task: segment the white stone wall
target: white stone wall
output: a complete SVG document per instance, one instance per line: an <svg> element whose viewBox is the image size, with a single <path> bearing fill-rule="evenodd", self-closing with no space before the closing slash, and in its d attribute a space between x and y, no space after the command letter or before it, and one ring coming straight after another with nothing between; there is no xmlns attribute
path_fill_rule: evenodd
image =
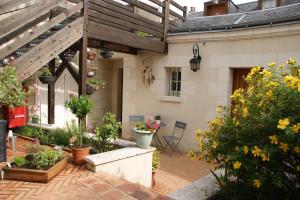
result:
<svg viewBox="0 0 300 200"><path fill-rule="evenodd" d="M188 126L180 146L185 151L196 148L196 144L194 134L197 128L206 129L208 121L214 118L216 114L215 110L218 105L230 105L230 98L232 87L232 68L247 68L252 67L258 64L264 66L271 62L284 63L288 58L294 57L300 61L300 24L282 26L238 31L214 33L190 34L174 36L169 36L169 53L166 55L159 55L148 53L141 53L137 56L128 56L124 55L124 86L123 115L123 137L131 138L128 115L136 115L153 116L159 114L162 116L162 121L167 122L167 127L160 129L159 136L171 134L176 120L186 122ZM168 101L164 96L166 92L166 72L165 67L182 67L182 97L174 101ZM142 82L142 61L146 58L150 58L153 62L153 68L156 79L153 84L149 87L144 86ZM193 57L192 48L194 43L198 43L200 48L200 53L202 57L201 70L195 73L190 70L189 61Z"/></svg>

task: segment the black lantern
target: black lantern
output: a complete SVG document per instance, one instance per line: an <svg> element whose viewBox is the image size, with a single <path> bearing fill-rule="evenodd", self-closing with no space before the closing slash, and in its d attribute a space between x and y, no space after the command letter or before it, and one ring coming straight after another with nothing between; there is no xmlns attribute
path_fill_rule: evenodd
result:
<svg viewBox="0 0 300 200"><path fill-rule="evenodd" d="M199 53L199 48L198 44L194 44L193 48L193 52L194 56L190 61L190 66L192 71L195 72L199 70L200 68L201 59L202 59Z"/></svg>

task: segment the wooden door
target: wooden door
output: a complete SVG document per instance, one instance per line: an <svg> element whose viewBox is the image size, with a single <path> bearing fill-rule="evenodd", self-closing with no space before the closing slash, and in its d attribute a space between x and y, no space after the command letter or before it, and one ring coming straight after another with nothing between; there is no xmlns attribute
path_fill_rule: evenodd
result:
<svg viewBox="0 0 300 200"><path fill-rule="evenodd" d="M247 83L245 79L248 74L249 74L251 70L250 68L245 68L247 69L234 69L233 72L233 82L232 93L234 93L234 91L240 88L246 89L247 87Z"/></svg>

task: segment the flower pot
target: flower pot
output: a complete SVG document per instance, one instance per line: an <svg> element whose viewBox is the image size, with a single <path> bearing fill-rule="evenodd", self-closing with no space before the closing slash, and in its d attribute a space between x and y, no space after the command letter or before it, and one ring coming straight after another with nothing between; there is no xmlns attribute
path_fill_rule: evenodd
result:
<svg viewBox="0 0 300 200"><path fill-rule="evenodd" d="M87 95L91 95L96 92L96 89L95 88L90 86L91 85L86 85L86 93Z"/></svg>
<svg viewBox="0 0 300 200"><path fill-rule="evenodd" d="M154 187L156 183L155 177L156 173L156 172L154 169L152 172L152 187Z"/></svg>
<svg viewBox="0 0 300 200"><path fill-rule="evenodd" d="M107 59L112 58L113 54L113 52L109 51L101 51L100 54L102 58Z"/></svg>
<svg viewBox="0 0 300 200"><path fill-rule="evenodd" d="M84 157L89 155L90 148L88 147L84 148L84 147L80 148L72 148L73 160L74 163L78 165L81 165L85 163L84 158Z"/></svg>
<svg viewBox="0 0 300 200"><path fill-rule="evenodd" d="M40 83L41 82L44 84L53 84L55 82L56 78L55 76L39 76Z"/></svg>
<svg viewBox="0 0 300 200"><path fill-rule="evenodd" d="M153 135L153 133L149 131L143 131L135 129L134 130L135 134L136 144L139 148L148 149L150 146L152 141Z"/></svg>
<svg viewBox="0 0 300 200"><path fill-rule="evenodd" d="M4 107L4 119L7 120L7 124L8 128L14 128L24 126L28 125L27 124L27 107L25 106L22 106L13 108Z"/></svg>

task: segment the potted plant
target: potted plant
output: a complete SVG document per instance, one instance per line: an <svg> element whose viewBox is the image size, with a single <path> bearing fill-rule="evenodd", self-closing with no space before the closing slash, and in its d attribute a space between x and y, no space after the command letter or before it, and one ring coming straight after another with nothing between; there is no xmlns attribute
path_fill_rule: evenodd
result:
<svg viewBox="0 0 300 200"><path fill-rule="evenodd" d="M159 115L156 115L154 118L159 124L161 120L161 116Z"/></svg>
<svg viewBox="0 0 300 200"><path fill-rule="evenodd" d="M152 165L152 187L154 187L156 182L155 179L156 171L160 166L160 155L159 151L155 151L153 152Z"/></svg>
<svg viewBox="0 0 300 200"><path fill-rule="evenodd" d="M94 78L91 78L87 80L87 84L86 91L87 95L91 95L97 90L101 87L104 87L105 83L103 80L99 80Z"/></svg>
<svg viewBox="0 0 300 200"><path fill-rule="evenodd" d="M95 134L92 141L93 152L98 153L106 152L112 150L113 150L114 147L111 142L112 140L116 140L118 135L118 131L119 131L121 127L121 123L116 121L116 116L109 112L107 114L106 112L102 118L102 124L95 129Z"/></svg>
<svg viewBox="0 0 300 200"><path fill-rule="evenodd" d="M41 68L40 71L39 76L39 80L44 84L51 84L55 82L56 78L55 75L54 77L49 67L47 66L45 66Z"/></svg>
<svg viewBox="0 0 300 200"><path fill-rule="evenodd" d="M0 69L0 106L3 106L4 110L4 117L8 122L8 127L11 128L22 126L25 126L27 122L27 109L25 105L26 96L30 93L30 90L26 91L24 91L21 81L17 78L16 72L15 68L11 65L10 64ZM4 134L6 133L2 133L0 134Z"/></svg>
<svg viewBox="0 0 300 200"><path fill-rule="evenodd" d="M109 50L108 49L103 47L102 49L101 47L100 53L101 57L105 59L109 59L113 56L113 52Z"/></svg>
<svg viewBox="0 0 300 200"><path fill-rule="evenodd" d="M76 132L75 135L75 144L72 146L73 160L75 164L83 164L84 162L83 157L89 155L89 152L90 148L89 144L84 144L84 135L83 133L86 128L86 118L87 114L91 112L93 105L89 98L85 96L80 96L79 98L75 97L72 97L69 102L65 103L65 107L70 109L73 114L79 119L79 127Z"/></svg>
<svg viewBox="0 0 300 200"><path fill-rule="evenodd" d="M153 135L159 127L159 124L151 118L149 117L145 123L144 121L139 123L138 123L134 129L136 142L137 146L141 148L146 149L150 147L152 141Z"/></svg>

